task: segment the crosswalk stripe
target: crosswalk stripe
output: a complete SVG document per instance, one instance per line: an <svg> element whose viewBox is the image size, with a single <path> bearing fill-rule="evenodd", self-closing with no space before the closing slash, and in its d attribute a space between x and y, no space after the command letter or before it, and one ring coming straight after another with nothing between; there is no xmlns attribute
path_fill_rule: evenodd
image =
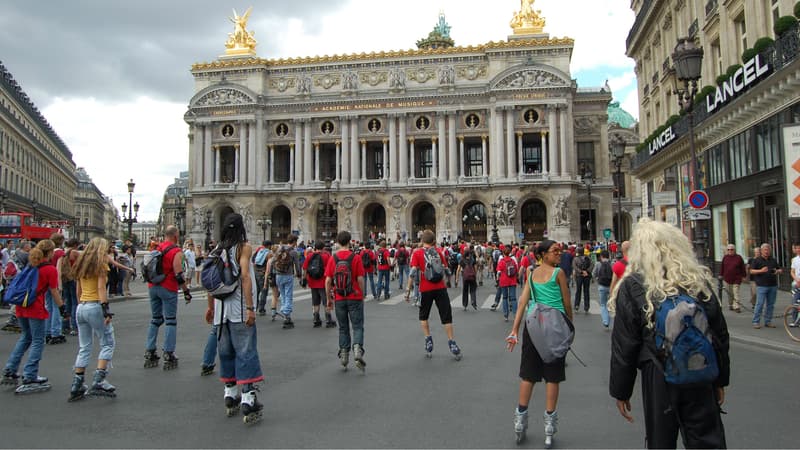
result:
<svg viewBox="0 0 800 450"><path fill-rule="evenodd" d="M381 304L388 305L396 305L401 303L405 301L405 294L400 294L383 301L382 300Z"/></svg>
<svg viewBox="0 0 800 450"><path fill-rule="evenodd" d="M492 304L494 303L495 295L494 294L490 295L489 295L483 303L481 307L481 309L490 309Z"/></svg>
<svg viewBox="0 0 800 450"><path fill-rule="evenodd" d="M461 307L462 305L462 295L457 295L451 302L451 307Z"/></svg>

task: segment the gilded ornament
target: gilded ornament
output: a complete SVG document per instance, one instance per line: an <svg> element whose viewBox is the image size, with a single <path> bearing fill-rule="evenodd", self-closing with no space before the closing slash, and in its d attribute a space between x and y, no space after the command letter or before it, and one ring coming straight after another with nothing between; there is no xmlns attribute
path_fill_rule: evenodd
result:
<svg viewBox="0 0 800 450"><path fill-rule="evenodd" d="M296 83L294 78L280 78L278 79L274 79L270 80L270 87L279 91L280 92L285 92L289 87L294 87Z"/></svg>
<svg viewBox="0 0 800 450"><path fill-rule="evenodd" d="M254 32L246 29L248 19L252 10L252 6L241 16L238 15L234 8L233 13L234 16L228 19L234 24L234 33L229 33L229 37L225 44L226 50L225 52L226 56L256 56L255 50L257 43L254 37Z"/></svg>
<svg viewBox="0 0 800 450"><path fill-rule="evenodd" d="M318 77L314 81L314 85L319 87L320 86L327 90L336 85L340 84L340 79L339 75L335 74L328 74Z"/></svg>
<svg viewBox="0 0 800 450"><path fill-rule="evenodd" d="M534 0L521 0L521 8L514 16L510 23L510 25L515 35L542 34L545 24L545 19L540 15L541 11L534 11L533 6Z"/></svg>
<svg viewBox="0 0 800 450"><path fill-rule="evenodd" d="M408 79L415 81L419 83L423 84L435 77L435 73L433 70L425 68L419 68L415 69L408 69L407 74Z"/></svg>
<svg viewBox="0 0 800 450"><path fill-rule="evenodd" d="M457 72L459 77L465 79L472 81L480 77L485 77L487 73L487 66L477 66L471 65L469 66L465 66L459 67Z"/></svg>
<svg viewBox="0 0 800 450"><path fill-rule="evenodd" d="M385 72L372 72L368 73L361 73L361 82L366 83L373 87L383 82L386 82L388 78L388 74Z"/></svg>

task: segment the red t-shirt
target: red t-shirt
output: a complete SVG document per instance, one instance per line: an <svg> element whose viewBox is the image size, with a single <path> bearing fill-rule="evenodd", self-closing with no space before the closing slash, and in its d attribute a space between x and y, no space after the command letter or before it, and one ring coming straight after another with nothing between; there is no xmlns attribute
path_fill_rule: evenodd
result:
<svg viewBox="0 0 800 450"><path fill-rule="evenodd" d="M618 247L616 242L611 242L613 243L609 244L609 249L612 255L612 256L617 253Z"/></svg>
<svg viewBox="0 0 800 450"><path fill-rule="evenodd" d="M523 282L527 281L528 272L528 268L534 266L533 256L530 253L524 256L523 256L519 265L518 270L522 274L523 278Z"/></svg>
<svg viewBox="0 0 800 450"><path fill-rule="evenodd" d="M383 260L387 263L383 264L378 264L378 270L382 271L386 270L390 270L389 260L390 258L390 253L388 249L378 249L377 252L381 255L383 255ZM380 261L380 258L377 259Z"/></svg>
<svg viewBox="0 0 800 450"><path fill-rule="evenodd" d="M420 292L426 292L446 288L444 278L438 282L434 283L427 280L424 275L425 267L425 259L424 252L427 247L423 247L414 251L411 258L411 267L417 267L420 274ZM447 268L447 262L442 252L439 248L435 248L442 261L443 266Z"/></svg>
<svg viewBox="0 0 800 450"><path fill-rule="evenodd" d="M499 287L504 287L515 286L517 283L517 277L508 277L506 267L511 264L517 265L517 274L519 274L519 267L515 261L509 256L500 259L497 265L496 271L500 273Z"/></svg>
<svg viewBox="0 0 800 450"><path fill-rule="evenodd" d="M357 258L362 261L362 267L366 273L374 273L376 270L376 262L375 251L368 249L364 249L357 254ZM364 268L362 257L365 252L370 260L370 265L368 268Z"/></svg>
<svg viewBox="0 0 800 450"><path fill-rule="evenodd" d="M335 301L348 300L363 300L363 294L361 284L359 281L359 277L363 278L365 273L360 253L356 253L352 260L351 271L351 277L354 293L347 297L343 297L337 294L334 286L334 295ZM331 278L333 283L337 258L340 261L346 260L353 251L349 250L339 250L336 254L336 259L332 256L328 258L326 266L325 275L326 279Z"/></svg>
<svg viewBox="0 0 800 450"><path fill-rule="evenodd" d="M307 273L309 264L312 256L317 251L313 251L306 257L303 264L302 269L306 271L308 284L308 287L314 289L325 288L325 274L324 272L322 277L316 280ZM327 270L328 260L332 258L330 254L320 251L322 258L322 262L323 272Z"/></svg>
<svg viewBox="0 0 800 450"><path fill-rule="evenodd" d="M612 272L616 275L618 279L622 278L623 274L627 267L627 260L628 262L627 256L624 256L623 258L625 262L623 262L619 260L615 262L612 266Z"/></svg>
<svg viewBox="0 0 800 450"><path fill-rule="evenodd" d="M49 314L45 307L45 303L44 299L47 291L58 287L58 276L56 267L50 263L46 262L39 266L39 274L37 290L37 295L35 301L26 308L19 307L15 308L17 317L21 318L38 319L43 320L49 318Z"/></svg>
<svg viewBox="0 0 800 450"><path fill-rule="evenodd" d="M182 255L183 254L180 248L176 246L164 255L162 259L162 267L165 278L163 282L158 285L172 292L178 292L179 288L173 269L173 265L174 259L178 254ZM175 245L172 242L166 241L158 245L157 249L163 253L165 249L171 245ZM148 287L153 287L153 283L148 283Z"/></svg>
<svg viewBox="0 0 800 450"><path fill-rule="evenodd" d="M56 267L58 267L59 259L65 255L65 250L60 248L57 249L55 249L53 255L51 259L51 263Z"/></svg>

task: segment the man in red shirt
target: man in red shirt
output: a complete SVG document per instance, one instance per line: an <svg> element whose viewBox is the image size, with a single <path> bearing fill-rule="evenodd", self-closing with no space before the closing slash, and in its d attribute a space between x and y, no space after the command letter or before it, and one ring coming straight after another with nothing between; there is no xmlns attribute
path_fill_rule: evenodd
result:
<svg viewBox="0 0 800 450"><path fill-rule="evenodd" d="M502 304L504 319L507 323L509 319L509 314L516 315L516 286L519 267L516 261L510 256L511 250L508 246L503 249L503 256L499 261L496 268L497 276L499 280L499 286L502 297Z"/></svg>
<svg viewBox="0 0 800 450"><path fill-rule="evenodd" d="M170 225L165 229L165 241L158 245L157 250L162 253L162 268L165 279L159 284L148 283L150 303L152 316L146 341L145 368L157 367L159 358L156 354L157 338L160 326L165 323L165 340L163 348L164 370L169 370L177 367L178 359L174 354L176 343L178 289L182 288L185 301L188 305L192 298L187 287L187 280L183 276L183 260L184 254L178 245L179 233L177 227Z"/></svg>
<svg viewBox="0 0 800 450"><path fill-rule="evenodd" d="M362 261L362 266L365 272L365 280L369 282L373 300L377 300L378 291L377 293L374 277L374 273L376 272L376 256L371 243L366 243L359 254Z"/></svg>
<svg viewBox="0 0 800 450"><path fill-rule="evenodd" d="M45 294L45 301L47 310L51 313L46 322L45 331L45 342L49 344L57 344L66 343L66 339L63 333L63 324L60 315L55 314L57 307L53 297L49 292ZM50 262L55 268L58 268L60 258L66 253L63 249L64 237L61 233L54 233L49 237L56 247Z"/></svg>
<svg viewBox="0 0 800 450"><path fill-rule="evenodd" d="M440 316L441 322L444 326L448 339L448 344L451 352L457 360L461 360L461 351L454 339L454 334L452 322L452 312L449 298L444 280L447 269L447 262L441 251L435 247L435 235L433 231L425 229L422 233L423 247L414 251L411 258L411 267L416 268L420 275L420 283L421 303L419 313L419 318L425 338L425 346L426 356L431 358L433 349L433 342L428 321L432 306L435 301ZM435 281L429 280L427 275L433 270L426 271L428 264L435 264L431 268L439 266L434 259L438 255L441 265L441 277Z"/></svg>
<svg viewBox="0 0 800 450"><path fill-rule="evenodd" d="M379 298L383 291L384 299L389 299L390 295L390 272L391 268L390 263L390 252L387 248L386 240L380 242L377 252L377 259L378 281L377 293Z"/></svg>
<svg viewBox="0 0 800 450"><path fill-rule="evenodd" d="M630 241L623 241L620 247L623 257L615 262L612 266L613 275L611 284L609 289L612 294L617 283L622 277L627 267L628 261L628 252L630 245Z"/></svg>
<svg viewBox="0 0 800 450"><path fill-rule="evenodd" d="M339 348L338 355L343 368L347 371L351 341L356 366L363 371L366 364L363 358L364 350L363 324L364 320L364 293L365 289L364 278L365 273L360 255L350 250L351 234L347 231L340 231L336 239L340 248L327 262L325 273L325 286L327 293L327 297L334 300L327 303L326 310L329 314L334 308L339 326ZM350 332L352 324L352 340Z"/></svg>
<svg viewBox="0 0 800 450"><path fill-rule="evenodd" d="M313 327L318 329L322 324L319 313L321 304L327 309L326 282L325 272L331 255L323 251L324 245L323 241L315 242L313 251L305 258L303 265L303 271L306 276L308 288L310 288L312 293ZM330 313L326 310L326 328L331 328L335 326Z"/></svg>

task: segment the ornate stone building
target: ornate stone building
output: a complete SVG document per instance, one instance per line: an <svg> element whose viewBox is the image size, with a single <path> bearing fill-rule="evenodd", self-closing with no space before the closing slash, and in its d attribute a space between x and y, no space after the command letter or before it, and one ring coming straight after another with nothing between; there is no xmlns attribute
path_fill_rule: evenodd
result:
<svg viewBox="0 0 800 450"><path fill-rule="evenodd" d="M418 42L419 50L269 60L256 57L253 33L246 30L247 14L237 18L224 55L212 62L194 64L195 91L184 119L190 125L189 198L187 205L187 234L201 243L209 226L215 238L224 215L233 211L243 214L250 236L262 236L257 222L269 224L268 237L277 242L296 232L305 240L330 237L339 229L350 230L356 240L380 237L415 240L423 228L434 229L439 239L489 239L495 226L502 241L534 241L548 237L564 241L598 236L603 228L612 228L611 198L613 183L609 169L607 107L612 95L608 88L579 88L569 73L574 41L567 38L552 38L544 32L544 20L527 0L511 22L514 33L504 41L465 47L454 46L443 16L429 37ZM591 173L592 185L582 182L584 174Z"/></svg>

